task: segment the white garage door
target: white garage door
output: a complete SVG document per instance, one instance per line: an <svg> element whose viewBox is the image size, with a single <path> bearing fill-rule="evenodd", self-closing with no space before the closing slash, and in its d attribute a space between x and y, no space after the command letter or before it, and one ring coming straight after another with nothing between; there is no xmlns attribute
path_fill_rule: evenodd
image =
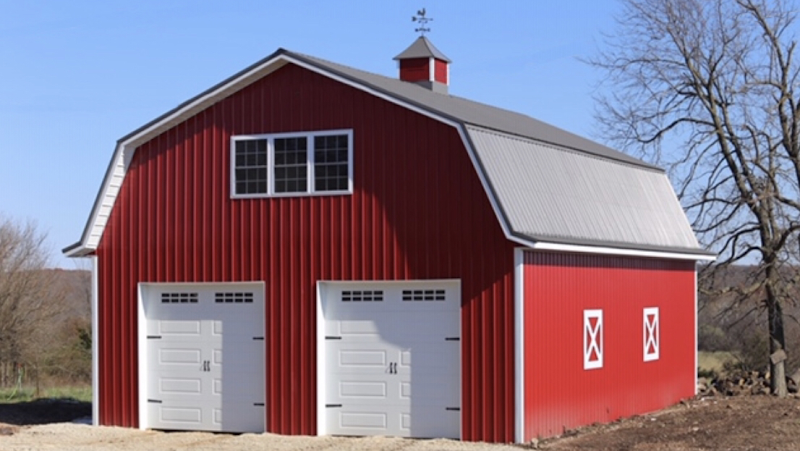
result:
<svg viewBox="0 0 800 451"><path fill-rule="evenodd" d="M363 283L322 283L320 292L324 319L325 341L325 432L329 434L352 435L386 435L408 437L441 437L460 438L461 377L460 352L460 291L458 282L443 282Z"/></svg>
<svg viewBox="0 0 800 451"><path fill-rule="evenodd" d="M146 427L160 429L241 432L263 432L265 428L264 288L262 284L238 284L205 284L189 285L155 284L143 286L142 293L144 312L146 319L146 407Z"/></svg>

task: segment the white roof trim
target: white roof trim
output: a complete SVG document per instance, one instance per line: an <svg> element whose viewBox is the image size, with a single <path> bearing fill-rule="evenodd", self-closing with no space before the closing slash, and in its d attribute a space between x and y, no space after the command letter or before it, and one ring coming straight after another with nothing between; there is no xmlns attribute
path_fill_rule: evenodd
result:
<svg viewBox="0 0 800 451"><path fill-rule="evenodd" d="M596 254L657 258L670 259L716 261L716 256L706 254L670 252L630 249L600 246L591 246L544 242L531 242L528 247L533 250Z"/></svg>
<svg viewBox="0 0 800 451"><path fill-rule="evenodd" d="M465 127L461 122L408 102L367 85L350 79L288 55L281 49L274 55L233 77L149 123L119 141L80 241L64 250L66 257L84 256L93 253L98 247L122 184L137 147L170 127L191 116L229 94L265 76L289 63L299 66L456 128L462 140L502 230L508 240L532 249L552 250L569 252L596 253L702 260L714 260L713 256L653 251L535 242L512 235L508 221L482 168Z"/></svg>
<svg viewBox="0 0 800 451"><path fill-rule="evenodd" d="M103 235L106 223L110 215L130 164L137 147L162 131L188 117L237 89L266 75L288 63L294 64L373 95L428 117L457 128L468 149L470 148L460 123L367 86L292 57L279 51L275 56L212 89L141 128L119 141L80 242L65 249L64 253L68 258L88 255L96 250ZM498 214L497 204L483 177L482 172L476 167L495 211ZM506 236L514 241L520 241L511 236L502 216L497 216ZM470 157L475 165L474 152L470 151Z"/></svg>

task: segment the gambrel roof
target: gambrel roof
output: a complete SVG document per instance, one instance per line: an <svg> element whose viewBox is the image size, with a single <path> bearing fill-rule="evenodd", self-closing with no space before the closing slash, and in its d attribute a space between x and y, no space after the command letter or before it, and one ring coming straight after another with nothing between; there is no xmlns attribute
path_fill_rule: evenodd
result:
<svg viewBox="0 0 800 451"><path fill-rule="evenodd" d="M221 99L266 76L287 64L294 64L339 81L453 126L458 130L507 238L526 247L572 251L664 256L676 258L705 259L712 255L700 247L667 177L663 170L630 156L527 116L454 96L435 92L418 85L278 48L274 53L119 140L109 168L80 241L63 250L69 256L90 255L97 247L136 147Z"/></svg>

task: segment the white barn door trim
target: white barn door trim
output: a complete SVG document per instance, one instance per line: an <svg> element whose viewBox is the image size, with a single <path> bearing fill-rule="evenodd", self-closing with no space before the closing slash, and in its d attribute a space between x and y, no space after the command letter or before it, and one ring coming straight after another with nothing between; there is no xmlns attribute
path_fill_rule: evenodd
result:
<svg viewBox="0 0 800 451"><path fill-rule="evenodd" d="M179 297L183 294L187 296L186 305L211 305L197 319L197 330L202 329L217 337L212 339L223 343L226 335L225 318L238 324L243 320L252 327L241 333L236 342L228 340L229 344L238 349L244 346L260 361L252 362L237 356L225 358L225 362L238 368L243 364L251 369L246 371L232 371L239 377L250 377L238 384L243 392L232 395L237 405L232 428L230 419L225 425L225 417L230 414L231 396L224 398L223 387L227 387L221 347L218 351L214 346L197 367L197 379L211 384L211 393L222 396L222 406L212 414L223 418L211 418L215 424L212 429L194 427L190 425L174 429L238 432L264 432L266 428L266 384L265 323L266 295L264 282L221 282L217 283L139 283L137 308L138 382L139 429L166 428L156 418L150 418L150 376L154 370L152 361L156 356L150 354L161 347L148 337L148 328L155 327L149 321L157 318L148 318L149 302L158 295L161 303L180 303ZM240 412L241 397L248 397L248 405L254 411ZM234 310L241 305L248 308L247 312ZM172 321L173 326L187 327L176 321ZM256 317L248 316L253 310L258 312ZM198 292L201 300L198 304ZM253 320L244 320L245 316ZM254 396L261 399L249 399ZM248 430L238 430L243 427Z"/></svg>
<svg viewBox="0 0 800 451"><path fill-rule="evenodd" d="M317 435L337 433L360 435L391 435L421 437L436 437L447 436L460 439L462 434L461 405L461 297L460 280L378 281L318 281L317 286ZM406 334L412 340L418 341L421 336L437 341L429 347L424 347L427 352L437 347L441 339L441 348L446 354L435 363L442 367L431 370L446 372L447 388L435 392L434 397L442 391L447 406L428 407L418 410L411 408L408 414L400 412L400 422L396 424L394 407L387 407L387 428L377 427L374 432L363 429L351 429L347 433L327 425L331 418L329 411L333 408L348 408L337 401L329 405L331 399L346 399L351 393L331 393L330 385L339 379L333 379L337 371L347 371L344 367L330 368L336 355L329 352L342 352L341 356L353 354L352 345L345 333L335 333L334 326L343 328L338 332L344 332L344 327L354 328L356 345L368 343L362 340L372 340L366 335L374 335L375 330L390 328L391 339L386 339L380 331L375 342L366 346L385 346L386 350L371 350L370 355L385 354L385 375L375 373L372 377L384 378L387 384L378 384L371 380L362 382L376 389L381 385L387 387L387 399L392 399L391 389L399 387L401 399L408 396L407 389L414 393L409 381L413 378L404 374L420 371L426 372L422 380L430 379L427 366L412 367L410 363L432 359L423 352L422 357L411 358L413 351L404 350L402 334ZM347 296L368 296L373 296L368 303L366 298L359 302L387 321L339 320L330 303L348 300L344 311L354 313L355 299ZM434 292L439 300L446 292L446 301L441 303L441 308L435 307L433 302L403 302L409 293ZM404 316L407 320L417 314L423 315L412 325L401 323ZM414 430L414 415L418 420L424 418L425 427ZM426 327L423 323L435 321L436 315L440 315L439 327ZM400 306L402 312L390 311L392 301L400 301L394 306ZM441 418L441 426L432 424L431 418ZM430 391L432 386L422 385L419 392ZM399 351L399 363L393 363L398 357L388 358ZM440 408L433 417L428 410ZM431 338L430 331L443 336ZM397 318L398 322L392 322L386 318ZM438 436L437 430L447 431ZM402 428L401 433L397 433L397 428ZM413 307L422 308L415 312ZM358 377L365 376L359 371ZM424 310L430 313L418 313ZM332 317L335 323L329 323ZM399 375L399 380L392 380ZM379 296L377 303L375 296Z"/></svg>
<svg viewBox="0 0 800 451"><path fill-rule="evenodd" d="M646 362L651 361L655 361L659 359L660 338L659 307L643 308L643 360Z"/></svg>
<svg viewBox="0 0 800 451"><path fill-rule="evenodd" d="M594 309L590 310L584 310L583 333L583 338L584 370L603 368L603 353L604 349L603 334L603 313L602 309Z"/></svg>

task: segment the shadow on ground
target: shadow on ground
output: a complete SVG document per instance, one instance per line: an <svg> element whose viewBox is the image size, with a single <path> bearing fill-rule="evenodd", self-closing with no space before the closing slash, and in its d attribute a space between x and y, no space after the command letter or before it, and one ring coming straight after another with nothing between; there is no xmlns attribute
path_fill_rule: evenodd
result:
<svg viewBox="0 0 800 451"><path fill-rule="evenodd" d="M5 404L0 404L0 423L23 426L62 422L70 422L76 419L92 416L92 403L68 399L39 399L34 401Z"/></svg>

